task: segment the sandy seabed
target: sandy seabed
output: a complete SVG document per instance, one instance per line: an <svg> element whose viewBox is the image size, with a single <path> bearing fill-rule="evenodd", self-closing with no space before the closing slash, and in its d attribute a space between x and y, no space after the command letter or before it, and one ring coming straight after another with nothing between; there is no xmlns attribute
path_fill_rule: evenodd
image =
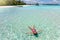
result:
<svg viewBox="0 0 60 40"><path fill-rule="evenodd" d="M21 8L19 7L15 7L9 6L11 7L5 6L6 7L1 6L0 9L0 40L60 40L60 7L59 6L55 7L56 6L52 7L54 6L44 6L46 7L43 6L39 7L41 6L31 7L25 7ZM31 32L31 30L27 27L32 25L35 25L35 27L37 30L38 31L42 30L43 31L39 34L38 35L40 36L36 37L33 35L32 37L31 34L26 34L27 32Z"/></svg>

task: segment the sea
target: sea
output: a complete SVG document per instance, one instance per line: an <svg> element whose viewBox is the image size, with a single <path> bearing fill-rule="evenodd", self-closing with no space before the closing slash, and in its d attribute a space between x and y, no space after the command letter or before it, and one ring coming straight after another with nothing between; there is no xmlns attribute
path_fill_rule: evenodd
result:
<svg viewBox="0 0 60 40"><path fill-rule="evenodd" d="M16 6L7 6L9 7L5 6L0 6L0 40L60 40L60 6L54 5L43 5L35 6L37 5L32 5L30 6L26 6L22 7ZM38 33L38 37L37 37L31 33L33 32L28 28L31 27L32 28L34 26Z"/></svg>

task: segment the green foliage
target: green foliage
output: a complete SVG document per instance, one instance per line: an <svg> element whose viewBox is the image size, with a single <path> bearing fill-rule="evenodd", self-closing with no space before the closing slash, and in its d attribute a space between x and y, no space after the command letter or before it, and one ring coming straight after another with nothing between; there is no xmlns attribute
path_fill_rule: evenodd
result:
<svg viewBox="0 0 60 40"><path fill-rule="evenodd" d="M11 1L8 0L0 2L0 5L8 6L7 5L9 6L10 5L25 5L27 4L23 2L19 0L20 1L13 0L9 0Z"/></svg>
<svg viewBox="0 0 60 40"><path fill-rule="evenodd" d="M21 1L17 1L13 0L12 5L25 5L27 4Z"/></svg>

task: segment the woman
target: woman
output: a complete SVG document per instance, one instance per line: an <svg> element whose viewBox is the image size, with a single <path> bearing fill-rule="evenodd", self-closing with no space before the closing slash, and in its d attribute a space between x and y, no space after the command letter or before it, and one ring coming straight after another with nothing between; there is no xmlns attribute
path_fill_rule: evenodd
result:
<svg viewBox="0 0 60 40"><path fill-rule="evenodd" d="M36 26L34 26L30 27L29 25L29 29L33 32L31 32L34 36L38 37L38 32L34 27ZM42 30L39 31L40 33L41 31ZM32 27L33 27L33 28L32 29Z"/></svg>
<svg viewBox="0 0 60 40"><path fill-rule="evenodd" d="M32 32L34 35L38 35L38 34L35 28L33 27L34 28L29 27L29 28Z"/></svg>

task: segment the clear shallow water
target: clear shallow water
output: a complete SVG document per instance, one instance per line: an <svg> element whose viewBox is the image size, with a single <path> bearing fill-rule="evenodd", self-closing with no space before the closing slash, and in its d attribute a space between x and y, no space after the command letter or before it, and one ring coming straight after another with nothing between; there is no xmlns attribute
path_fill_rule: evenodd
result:
<svg viewBox="0 0 60 40"><path fill-rule="evenodd" d="M0 8L0 40L59 40L60 38L60 6L32 6L28 7L14 7L4 8ZM31 36L29 33L29 35L25 33L30 32L31 32L29 28L27 27L33 25L35 25L35 28L38 30L43 30L39 35L39 37Z"/></svg>

